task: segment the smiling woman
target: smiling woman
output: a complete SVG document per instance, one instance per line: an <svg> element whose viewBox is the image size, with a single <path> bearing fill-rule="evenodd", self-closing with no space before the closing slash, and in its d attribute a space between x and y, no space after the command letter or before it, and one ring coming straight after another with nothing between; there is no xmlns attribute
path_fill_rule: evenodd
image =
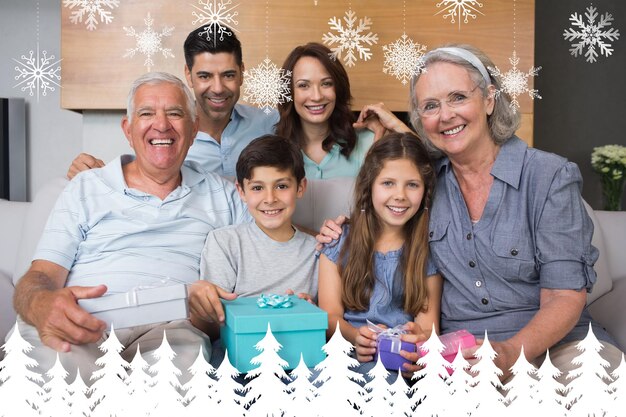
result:
<svg viewBox="0 0 626 417"><path fill-rule="evenodd" d="M597 278L593 266L598 257L598 250L591 245L593 225L584 207L580 193L582 178L577 166L561 157L529 147L514 135L520 117L510 105L510 97L503 92L496 96L501 80L485 70L494 64L483 52L469 45L451 45L428 52L424 58L426 71L413 77L410 95L412 124L438 160L436 165L437 179L429 227L429 244L434 263L446 282L442 295L441 329L443 333L466 329L479 338L487 332L497 355L495 362L504 373L505 380L511 376L510 371L522 348L527 359L538 367L549 347L551 361L561 368L564 383L577 351L576 344L586 336L590 322L596 336L604 345L601 355L611 364L609 372L619 364L621 353L614 345L612 337L592 319L585 306L586 292L591 290ZM378 107L378 117L385 123L391 115ZM463 356L472 361L475 349L466 349Z"/></svg>
<svg viewBox="0 0 626 417"><path fill-rule="evenodd" d="M367 151L375 139L375 133L366 129L355 131L352 125L355 120L350 107L351 99L350 84L348 76L340 60L330 59L331 50L319 43L309 43L293 49L284 62L283 69L292 72L292 81L293 101L279 105L280 120L276 127L276 134L295 140L300 146L303 153L307 178L328 178L346 176L354 177L358 172ZM376 131L376 138L381 135L383 129Z"/></svg>

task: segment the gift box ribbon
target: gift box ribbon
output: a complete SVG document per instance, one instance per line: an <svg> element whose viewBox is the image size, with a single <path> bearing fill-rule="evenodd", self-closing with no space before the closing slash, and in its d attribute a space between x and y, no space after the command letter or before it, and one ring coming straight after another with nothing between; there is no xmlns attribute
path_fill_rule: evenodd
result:
<svg viewBox="0 0 626 417"><path fill-rule="evenodd" d="M390 347L389 352L398 354L402 348L401 334L406 334L406 330L404 329L404 325L399 325L392 328L384 328L377 325L366 319L367 323L368 329L372 331L377 334L377 340L386 339L390 340Z"/></svg>
<svg viewBox="0 0 626 417"><path fill-rule="evenodd" d="M289 295L267 294L261 294L257 300L257 306L260 308L290 308L293 304L291 300Z"/></svg>

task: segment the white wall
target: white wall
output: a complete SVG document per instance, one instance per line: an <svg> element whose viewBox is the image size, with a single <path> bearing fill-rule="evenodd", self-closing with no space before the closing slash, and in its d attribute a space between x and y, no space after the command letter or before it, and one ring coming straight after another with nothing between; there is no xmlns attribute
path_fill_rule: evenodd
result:
<svg viewBox="0 0 626 417"><path fill-rule="evenodd" d="M61 1L44 0L0 0L0 97L22 97L26 99L27 131L27 155L29 199L51 178L64 176L73 158L80 152L91 152L107 162L118 154L131 151L120 129L121 112L85 112L85 114L61 109L59 88L36 101L36 95L32 97L18 87L14 88L16 82L15 59L19 60L22 55L28 56L30 49L36 52L37 42L37 6L39 2L39 39L40 51L45 50L59 59L61 50L60 40L61 32Z"/></svg>

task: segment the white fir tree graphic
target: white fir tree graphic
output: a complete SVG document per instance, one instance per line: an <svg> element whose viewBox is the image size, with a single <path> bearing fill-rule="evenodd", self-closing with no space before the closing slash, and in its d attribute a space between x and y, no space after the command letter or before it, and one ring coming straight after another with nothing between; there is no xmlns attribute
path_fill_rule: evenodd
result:
<svg viewBox="0 0 626 417"><path fill-rule="evenodd" d="M85 383L80 374L80 369L77 369L76 377L72 383L68 387L68 391L71 395L70 399L71 407L68 416L75 417L91 417L91 401L88 396L90 389ZM131 414L134 415L139 416L142 414Z"/></svg>
<svg viewBox="0 0 626 417"><path fill-rule="evenodd" d="M146 57L144 65L149 72L154 64L152 57L156 54L161 53L164 58L174 58L171 48L164 48L162 44L162 38L171 36L175 27L165 27L159 32L154 31L152 26L154 22L149 12L144 20L146 26L144 30L139 32L132 26L123 28L127 36L134 37L136 44L134 48L127 48L126 53L122 56L132 58L138 52Z"/></svg>
<svg viewBox="0 0 626 417"><path fill-rule="evenodd" d="M529 410L535 409L536 403L534 399L534 388L537 382L535 378L537 370L525 357L523 345L520 354L517 360L511 368L513 377L509 383L505 387L507 394L505 401L507 405L507 415L514 417L526 417Z"/></svg>
<svg viewBox="0 0 626 417"><path fill-rule="evenodd" d="M453 399L447 406L447 415L452 416L464 416L469 415L473 412L476 405L476 399L472 392L473 390L473 377L471 373L465 371L470 368L470 364L463 356L460 348L451 364L453 372L447 380L449 388L449 392Z"/></svg>
<svg viewBox="0 0 626 417"><path fill-rule="evenodd" d="M565 405L565 398L563 395L566 391L565 386L556 379L562 374L560 370L554 366L550 358L550 353L548 349L544 361L536 372L538 380L535 385L533 395L535 402L534 408L539 416L552 416L557 417L567 415Z"/></svg>
<svg viewBox="0 0 626 417"><path fill-rule="evenodd" d="M461 27L461 23L467 24L469 22L469 18L476 19L477 13L484 16L484 14L478 8L482 8L483 4L476 0L443 0L436 4L437 8L444 7L438 12L434 14L436 15L443 13L444 20L450 19L450 24L458 23L459 31Z"/></svg>
<svg viewBox="0 0 626 417"><path fill-rule="evenodd" d="M231 29L235 30L233 26L238 25L238 21L234 19L238 16L238 11L234 11L240 4L233 4L231 0L198 0L198 4L203 7L192 5L196 10L192 12L192 16L195 18L191 24L195 26L199 24L204 26L203 31L198 34L201 36L205 36L207 40L212 40L216 43L219 35L219 40L223 41L225 36L232 36Z"/></svg>
<svg viewBox="0 0 626 417"><path fill-rule="evenodd" d="M117 337L112 326L109 336L98 348L105 354L95 361L95 364L102 368L93 372L91 379L95 381L91 387L91 395L92 407L95 407L92 414L94 417L125 416L125 406L128 401L128 394L126 382L128 375L127 371L129 364L119 354L124 348Z"/></svg>
<svg viewBox="0 0 626 417"><path fill-rule="evenodd" d="M150 415L154 417L159 416L167 417L179 415L184 412L184 408L180 392L182 387L178 378L181 374L181 370L176 367L172 361L176 355L168 342L165 329L164 329L162 344L152 353L156 361L150 366L149 371L153 375L153 385L150 391L150 397L152 399Z"/></svg>
<svg viewBox="0 0 626 417"><path fill-rule="evenodd" d="M238 370L232 365L228 357L228 352L226 351L222 362L215 372L218 381L215 387L214 394L214 398L218 400L218 403L214 410L213 414L217 416L241 416L245 415L245 411L243 404L244 398L240 395L248 390L235 380L240 374Z"/></svg>
<svg viewBox="0 0 626 417"><path fill-rule="evenodd" d="M396 379L390 386L389 391L392 395L388 412L390 417L411 417L413 414L413 401L408 397L410 389L400 372L398 372Z"/></svg>
<svg viewBox="0 0 626 417"><path fill-rule="evenodd" d="M416 413L428 416L442 414L446 414L446 407L450 402L450 396L449 387L446 381L449 375L450 363L444 359L441 353L445 348L435 331L434 324L432 330L430 337L420 346L421 356L416 363L423 368L415 372L412 379L417 380L411 390L413 402L417 407Z"/></svg>
<svg viewBox="0 0 626 417"><path fill-rule="evenodd" d="M575 57L585 55L587 63L596 63L599 54L608 58L613 52L612 42L618 40L620 35L619 30L612 27L614 19L612 15L607 12L600 16L595 6L591 5L586 8L584 16L575 12L570 17L571 26L563 32L564 39L571 43L570 54ZM583 20L586 16L586 22Z"/></svg>
<svg viewBox="0 0 626 417"><path fill-rule="evenodd" d="M45 396L45 392L40 386L44 381L40 374L31 370L38 365L36 360L27 355L33 349L32 345L22 338L17 322L13 331L2 348L5 353L5 357L0 363L0 417L18 417L40 416L39 410L41 406L41 398Z"/></svg>
<svg viewBox="0 0 626 417"><path fill-rule="evenodd" d="M392 395L387 379L390 374L382 363L379 356L374 366L367 374L369 380L364 387L368 394L368 400L365 407L364 414L373 417L384 415L389 411Z"/></svg>
<svg viewBox="0 0 626 417"><path fill-rule="evenodd" d="M313 404L319 415L324 416L338 416L347 417L360 415L364 407L364 399L367 395L366 391L359 385L366 382L360 374L350 369L357 367L359 362L348 355L354 348L352 344L344 339L338 324L332 338L321 348L328 356L314 368L319 373L313 384L318 385L317 396Z"/></svg>
<svg viewBox="0 0 626 417"><path fill-rule="evenodd" d="M607 417L620 417L626 409L626 364L623 353L622 355L620 363L616 369L611 374L614 380L608 387L612 397L612 400L606 404Z"/></svg>
<svg viewBox="0 0 626 417"><path fill-rule="evenodd" d="M148 414L149 406L152 401L150 391L152 384L152 378L147 372L149 365L143 357L141 352L139 344L135 354L129 365L129 375L126 379L128 394L131 399L126 406L126 412L128 416L142 416Z"/></svg>
<svg viewBox="0 0 626 417"><path fill-rule="evenodd" d="M475 355L479 361L471 367L471 371L476 375L473 380L474 384L472 392L475 402L478 415L488 416L505 415L506 411L502 396L498 390L503 387L499 378L504 373L495 365L494 360L497 355L490 343L486 331L483 343L476 351Z"/></svg>
<svg viewBox="0 0 626 417"><path fill-rule="evenodd" d="M114 17L111 10L119 6L121 0L63 0L63 6L71 10L70 19L70 23L77 24L84 22L87 30L92 31L97 28L98 23L110 24L113 21Z"/></svg>
<svg viewBox="0 0 626 417"><path fill-rule="evenodd" d="M330 31L322 35L322 40L325 45L329 46L335 59L342 59L346 66L350 67L354 67L358 59L365 61L371 60L372 54L370 48L364 45L373 45L378 43L378 35L369 31L371 27L372 21L368 16L359 19L354 11L350 7L343 18L343 22L339 17L331 17L328 22L330 29L337 32L335 33Z"/></svg>
<svg viewBox="0 0 626 417"><path fill-rule="evenodd" d="M290 374L292 381L289 385L289 391L291 398L290 402L286 406L284 417L314 417L317 415L311 406L315 396L315 387L310 380L312 373L307 366L301 354L299 364Z"/></svg>
<svg viewBox="0 0 626 417"><path fill-rule="evenodd" d="M279 356L278 351L283 347L272 334L269 322L266 334L254 347L261 353L250 360L251 364L260 366L249 371L245 377L251 381L245 386L248 390L246 395L248 410L247 415L254 417L281 417L285 409L285 405L290 399L285 381L290 381L290 377L283 371L289 364Z"/></svg>
<svg viewBox="0 0 626 417"><path fill-rule="evenodd" d="M263 109L266 114L270 114L273 108L276 108L280 104L291 101L290 87L291 81L291 71L286 71L282 68L278 67L266 56L263 62L256 67L249 70L244 71L244 100Z"/></svg>
<svg viewBox="0 0 626 417"><path fill-rule="evenodd" d="M193 364L189 367L189 371L192 376L189 381L185 384L183 388L186 392L183 402L186 406L186 413L191 416L201 415L208 410L212 410L217 404L217 398L215 400L213 391L216 380L211 377L215 374L215 369L205 359L202 346L200 346L198 355Z"/></svg>
<svg viewBox="0 0 626 417"><path fill-rule="evenodd" d="M66 381L68 373L63 366L59 358L59 354L57 353L55 362L51 368L45 374L48 380L42 387L46 392L44 398L44 402L41 407L41 414L44 416L66 416L70 414L70 396L69 387Z"/></svg>
<svg viewBox="0 0 626 417"><path fill-rule="evenodd" d="M581 366L568 372L567 378L572 380L569 384L567 398L571 416L602 416L607 403L611 402L611 397L607 390L607 384L613 380L606 370L610 363L602 357L599 352L603 349L602 343L597 339L592 330L590 322L588 332L586 337L575 346L581 353L572 360L572 364Z"/></svg>
<svg viewBox="0 0 626 417"><path fill-rule="evenodd" d="M539 70L541 70L541 67L532 67L525 73L523 73L517 68L520 60L515 51L513 51L512 57L508 59L512 66L512 67L509 71L502 73L498 67L488 67L488 69L493 76L501 77L501 89L496 90L496 99L503 91L511 96L511 100L510 107L519 109L520 106L517 97L527 92L531 99L537 98L539 99L543 98L539 94L538 90L529 88L529 79L538 75Z"/></svg>

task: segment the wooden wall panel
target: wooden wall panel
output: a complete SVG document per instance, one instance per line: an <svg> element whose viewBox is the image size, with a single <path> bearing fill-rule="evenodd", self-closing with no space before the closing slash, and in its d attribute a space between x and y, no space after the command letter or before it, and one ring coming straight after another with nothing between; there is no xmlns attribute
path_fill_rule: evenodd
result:
<svg viewBox="0 0 626 417"><path fill-rule="evenodd" d="M237 33L243 44L245 66L251 68L261 63L266 54L279 66L293 47L311 41L321 41L323 34L331 30L327 22L333 16L343 19L344 14L351 6L359 19L365 16L372 18L371 32L378 34L378 43L370 47L374 57L369 61L358 61L354 67L346 67L350 76L355 110L367 103L383 101L393 111L406 111L408 100L408 86L382 71L384 60L383 45L393 42L402 35L405 20L407 35L430 50L444 43L453 42L471 43L484 50L502 71L512 68L509 59L513 50L513 2L509 0L483 0L480 10L483 14L465 24L452 24L438 13L437 0L405 0L406 14L403 20L403 0L357 0L353 1L321 0L232 0L233 4L238 4ZM84 25L74 25L69 21L70 10L62 7L62 107L70 109L124 109L129 84L147 69L144 65L145 56L137 54L132 58L123 58L126 48L135 48L135 39L127 35L123 28L132 26L139 32L146 28L144 21L149 11L154 21L152 28L157 34L165 27L174 27L171 36L162 38L163 48L170 48L175 56L169 59L155 53L153 70L168 71L182 77L184 62L182 44L188 33L194 29L193 5L201 6L198 0L177 1L169 0L123 0L119 8L113 9L114 21L109 24L100 23L95 31L87 31ZM534 0L515 0L516 43L515 48L520 59L519 68L524 73L534 64ZM532 123L533 102L525 95L519 97L523 116L523 136L532 144ZM266 5L268 12L269 29L266 43Z"/></svg>

